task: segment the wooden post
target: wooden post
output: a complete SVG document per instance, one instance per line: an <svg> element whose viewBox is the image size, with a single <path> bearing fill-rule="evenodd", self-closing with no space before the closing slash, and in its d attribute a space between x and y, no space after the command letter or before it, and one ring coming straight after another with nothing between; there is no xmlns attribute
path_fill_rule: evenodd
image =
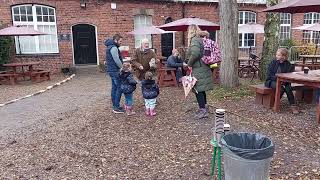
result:
<svg viewBox="0 0 320 180"><path fill-rule="evenodd" d="M280 102L281 86L281 81L279 77L277 77L276 88L275 97L274 110L277 112L281 111L280 110Z"/></svg>

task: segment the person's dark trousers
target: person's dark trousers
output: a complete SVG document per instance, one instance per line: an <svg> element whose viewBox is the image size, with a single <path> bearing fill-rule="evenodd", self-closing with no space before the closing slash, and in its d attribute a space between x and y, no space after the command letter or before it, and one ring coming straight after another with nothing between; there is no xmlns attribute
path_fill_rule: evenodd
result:
<svg viewBox="0 0 320 180"><path fill-rule="evenodd" d="M176 69L176 81L179 82L179 81L182 77L182 69L180 68L181 69L177 68Z"/></svg>
<svg viewBox="0 0 320 180"><path fill-rule="evenodd" d="M207 103L206 97L206 93L204 92L197 92L199 93L194 93L196 94L196 98L200 109L205 109L206 101Z"/></svg>
<svg viewBox="0 0 320 180"><path fill-rule="evenodd" d="M320 102L319 103L320 99L320 89L316 89L315 100L315 102L319 104Z"/></svg>
<svg viewBox="0 0 320 180"><path fill-rule="evenodd" d="M119 72L110 72L108 73L111 78L112 82L111 98L112 100L113 109L119 109L120 107L121 93L122 95L120 88L121 82L119 76Z"/></svg>
<svg viewBox="0 0 320 180"><path fill-rule="evenodd" d="M284 91L287 95L288 100L290 104L291 105L295 104L295 101L291 85L290 83L285 83L285 85L281 85L280 97L281 99L284 93ZM271 83L271 87L272 89L276 89L276 81L272 81Z"/></svg>

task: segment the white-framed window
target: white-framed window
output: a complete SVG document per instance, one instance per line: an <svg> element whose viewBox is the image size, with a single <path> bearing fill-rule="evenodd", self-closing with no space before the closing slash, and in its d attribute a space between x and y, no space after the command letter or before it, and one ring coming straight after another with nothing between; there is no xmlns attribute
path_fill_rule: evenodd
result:
<svg viewBox="0 0 320 180"><path fill-rule="evenodd" d="M247 48L251 47L255 47L255 34L251 33L239 33L239 47L243 47Z"/></svg>
<svg viewBox="0 0 320 180"><path fill-rule="evenodd" d="M239 47L244 48L255 47L255 34L251 33L239 33ZM239 11L239 24L256 23L256 14L255 12L247 11Z"/></svg>
<svg viewBox="0 0 320 180"><path fill-rule="evenodd" d="M24 26L33 28L35 30L46 33L49 35L33 36L19 36L19 43L17 37L15 38L16 50L17 53L26 54L31 54L54 53L59 53L58 46L57 30L56 19L56 15L55 8L47 6L42 5L30 4L26 4L22 5L12 6L12 13L13 25L20 26Z"/></svg>
<svg viewBox="0 0 320 180"><path fill-rule="evenodd" d="M146 15L137 15L135 16L134 17L134 29L136 29L142 27L148 26L152 26L152 16ZM152 47L152 40L151 35L135 35L135 46L136 48L141 47L141 40L146 38L148 39L150 43L150 47Z"/></svg>
<svg viewBox="0 0 320 180"><path fill-rule="evenodd" d="M291 14L289 13L280 13L280 21L279 38L280 42L282 42L286 40L290 39L291 35Z"/></svg>
<svg viewBox="0 0 320 180"><path fill-rule="evenodd" d="M316 43L320 43L319 41L320 35L318 31L303 31L303 42L306 43L311 43L309 42ZM303 20L304 25L312 24L320 22L320 13L316 13L313 12L309 13L305 13L304 16L304 22Z"/></svg>

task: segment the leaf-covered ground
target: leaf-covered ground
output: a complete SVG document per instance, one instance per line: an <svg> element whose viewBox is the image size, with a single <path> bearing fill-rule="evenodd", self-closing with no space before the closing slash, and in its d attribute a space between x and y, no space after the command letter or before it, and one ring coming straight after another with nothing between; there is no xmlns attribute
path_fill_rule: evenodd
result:
<svg viewBox="0 0 320 180"><path fill-rule="evenodd" d="M276 151L270 169L271 179L320 179L320 129L314 119L314 105L299 104L303 112L297 116L293 116L288 110L286 99L282 99L282 113L275 113L271 110L254 105L254 100L244 89L240 99L237 90L230 90L231 94L224 97L222 92L217 98L217 88L210 96L210 118L201 120L193 120L193 114L197 108L195 98L191 95L188 99L184 99L182 88L162 88L157 109L158 116L151 118L144 115L143 102L139 89L135 95L135 108L137 115L130 117L123 115L116 115L111 112L109 97L81 107L46 120L45 128L38 128L30 127L20 134L7 139L1 139L0 146L0 178L5 179L119 179L209 179L212 148L209 142L212 137L212 128L214 124L214 108L223 108L227 110L226 120L231 126L232 131L247 131L265 134L273 140L276 146Z"/></svg>

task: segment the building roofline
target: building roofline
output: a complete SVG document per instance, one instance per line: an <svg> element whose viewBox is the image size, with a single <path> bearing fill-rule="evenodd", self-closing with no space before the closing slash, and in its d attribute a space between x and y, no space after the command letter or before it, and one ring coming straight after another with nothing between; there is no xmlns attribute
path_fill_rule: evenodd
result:
<svg viewBox="0 0 320 180"><path fill-rule="evenodd" d="M218 0L153 0L151 1L164 2L179 2L186 3L190 2L207 3L217 3L220 1ZM266 4L266 0L237 0L239 4Z"/></svg>

